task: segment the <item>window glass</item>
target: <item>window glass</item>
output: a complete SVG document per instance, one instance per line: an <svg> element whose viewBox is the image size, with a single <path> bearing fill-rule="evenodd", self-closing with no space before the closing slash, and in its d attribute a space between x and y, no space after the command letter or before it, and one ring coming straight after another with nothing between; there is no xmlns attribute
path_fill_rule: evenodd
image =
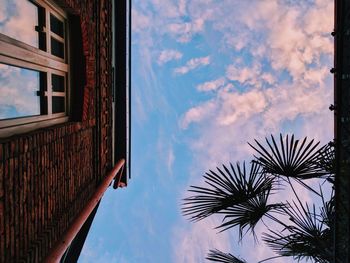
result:
<svg viewBox="0 0 350 263"><path fill-rule="evenodd" d="M1 14L0 21L0 33L1 33L35 47L39 48L39 37L38 32L34 29L38 24L38 7L32 3L27 0L21 0L5 1L1 0L1 9L4 10Z"/></svg>
<svg viewBox="0 0 350 263"><path fill-rule="evenodd" d="M40 72L12 66L4 64L0 64L0 119L7 119L30 116L40 115L40 92Z"/></svg>
<svg viewBox="0 0 350 263"><path fill-rule="evenodd" d="M63 97L53 96L52 99L52 113L60 113L65 111L65 97Z"/></svg>
<svg viewBox="0 0 350 263"><path fill-rule="evenodd" d="M51 54L52 54L61 58L64 58L64 46L62 42L61 44L61 42L57 40L52 37L51 38Z"/></svg>
<svg viewBox="0 0 350 263"><path fill-rule="evenodd" d="M64 92L65 88L64 90L64 77L59 75L53 74L52 75L52 90L55 92Z"/></svg>
<svg viewBox="0 0 350 263"><path fill-rule="evenodd" d="M60 36L63 38L64 36L64 31L63 22L56 18L54 15L50 14L50 23L51 31Z"/></svg>

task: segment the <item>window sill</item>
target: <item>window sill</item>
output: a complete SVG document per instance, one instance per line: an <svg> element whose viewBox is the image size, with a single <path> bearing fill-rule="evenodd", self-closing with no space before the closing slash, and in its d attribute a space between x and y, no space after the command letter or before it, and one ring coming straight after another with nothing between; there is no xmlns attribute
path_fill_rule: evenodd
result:
<svg viewBox="0 0 350 263"><path fill-rule="evenodd" d="M65 117L61 117L52 119L29 123L13 126L12 127L0 128L0 137L1 139L9 137L16 135L22 134L33 131L39 129L46 128L54 125L63 123L68 121L69 118L66 115Z"/></svg>

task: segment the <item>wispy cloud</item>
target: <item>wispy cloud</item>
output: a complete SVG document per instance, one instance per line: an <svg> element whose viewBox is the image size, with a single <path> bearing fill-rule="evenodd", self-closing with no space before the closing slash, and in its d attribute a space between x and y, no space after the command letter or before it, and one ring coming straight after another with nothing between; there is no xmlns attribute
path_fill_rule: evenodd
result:
<svg viewBox="0 0 350 263"><path fill-rule="evenodd" d="M178 60L182 58L183 54L177 50L172 49L168 49L160 52L158 59L158 64L161 65L162 65L170 61L174 60Z"/></svg>
<svg viewBox="0 0 350 263"><path fill-rule="evenodd" d="M158 165L158 173L162 176L162 180L164 178L164 184L166 184L170 181L164 177L164 171L165 172L170 175L174 174L173 173L173 165L175 160L175 156L172 142L172 138L167 134L165 134L161 129L158 133L157 149L156 154L157 152L157 159L159 160Z"/></svg>
<svg viewBox="0 0 350 263"><path fill-rule="evenodd" d="M199 67L205 66L210 64L210 56L205 56L207 57L202 57L190 59L191 60L187 61L186 65L181 67L175 68L174 71L177 74L183 75Z"/></svg>

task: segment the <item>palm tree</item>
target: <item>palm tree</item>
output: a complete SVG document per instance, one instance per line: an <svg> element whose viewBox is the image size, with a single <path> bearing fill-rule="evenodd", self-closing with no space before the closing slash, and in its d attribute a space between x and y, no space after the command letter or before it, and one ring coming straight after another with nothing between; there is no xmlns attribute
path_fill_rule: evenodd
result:
<svg viewBox="0 0 350 263"><path fill-rule="evenodd" d="M211 170L204 175L204 186L190 186L189 192L193 194L183 200L182 211L184 216L188 216L191 221L199 221L213 214L223 215L223 223L217 227L221 232L238 226L240 242L246 233L251 232L257 241L254 229L259 222L265 217L275 222L283 228L282 232L268 228L267 233L263 233L262 239L278 256L290 256L297 260L305 258L314 260L318 262L331 262L332 252L332 235L334 219L334 206L333 191L330 201L325 201L321 186L318 192L307 183L309 179L316 179L330 183L334 183L334 145L330 143L320 147L320 142L309 141L305 138L301 140L294 139L294 135L284 137L280 134L279 143L271 134L271 139L265 138L266 145L255 140L255 145L248 143L256 151L248 173L245 163L225 166ZM298 183L322 199L323 205L317 212L314 205L303 204L294 189L293 182ZM290 186L294 193L296 201L287 201L283 203L269 203L270 194L285 190L285 189ZM208 260L218 262L244 262L233 256L217 250L211 250L207 257Z"/></svg>

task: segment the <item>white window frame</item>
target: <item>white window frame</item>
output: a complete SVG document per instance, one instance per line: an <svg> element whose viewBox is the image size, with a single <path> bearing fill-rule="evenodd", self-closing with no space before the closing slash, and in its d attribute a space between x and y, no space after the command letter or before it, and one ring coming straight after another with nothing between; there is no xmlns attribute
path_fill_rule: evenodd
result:
<svg viewBox="0 0 350 263"><path fill-rule="evenodd" d="M0 63L21 68L38 71L46 73L46 79L47 89L44 94L47 98L47 114L9 119L0 120L0 137L7 137L14 134L27 132L39 128L41 128L68 121L69 111L70 83L69 37L68 18L66 12L57 6L50 2L45 0L27 0L45 9L45 27L41 29L46 35L46 51L42 50L0 33ZM63 22L64 34L63 38L51 31L50 14L54 15L58 19ZM64 59L51 54L51 37L63 43L64 51ZM52 113L52 96L65 97L65 108L64 112L56 113ZM52 74L59 75L64 77L64 92L55 92L53 91L51 78ZM7 94L0 94L3 96Z"/></svg>

